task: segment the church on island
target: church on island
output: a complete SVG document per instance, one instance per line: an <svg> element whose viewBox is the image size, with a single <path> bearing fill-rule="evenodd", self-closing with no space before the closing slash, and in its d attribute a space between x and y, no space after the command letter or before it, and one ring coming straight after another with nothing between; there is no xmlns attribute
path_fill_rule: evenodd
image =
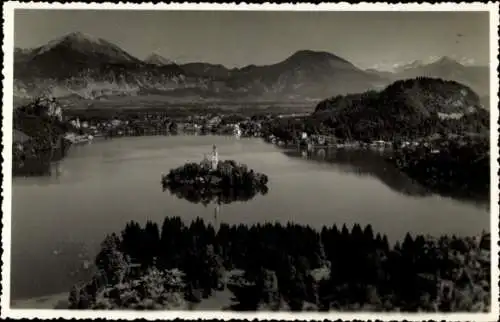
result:
<svg viewBox="0 0 500 322"><path fill-rule="evenodd" d="M202 166L206 167L210 167L213 170L217 170L217 167L219 162L218 153L216 145L213 145L213 149L211 154L211 158L209 159L205 153L204 158L202 162Z"/></svg>

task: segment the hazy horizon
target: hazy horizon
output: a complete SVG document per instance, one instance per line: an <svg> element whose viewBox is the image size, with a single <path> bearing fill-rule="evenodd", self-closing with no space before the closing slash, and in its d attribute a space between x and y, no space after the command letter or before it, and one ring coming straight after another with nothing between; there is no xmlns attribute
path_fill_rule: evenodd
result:
<svg viewBox="0 0 500 322"><path fill-rule="evenodd" d="M448 56L464 64L488 66L489 62L489 12L293 12L249 11L168 11L76 10L54 10L16 9L15 14L15 46L21 48L35 48L72 32L80 32L110 41L139 59L143 59L154 52L177 63L204 62L223 65L229 67L242 67L248 65L267 65L282 61L299 50L326 51L348 60L358 67L388 70L417 60L432 61L439 57Z"/></svg>

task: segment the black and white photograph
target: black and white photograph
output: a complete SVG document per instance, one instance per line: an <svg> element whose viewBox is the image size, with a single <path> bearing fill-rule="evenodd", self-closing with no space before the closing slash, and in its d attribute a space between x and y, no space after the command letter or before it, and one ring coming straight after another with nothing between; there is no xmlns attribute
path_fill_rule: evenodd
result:
<svg viewBox="0 0 500 322"><path fill-rule="evenodd" d="M286 5L230 4L64 4L7 2L4 6L2 144L2 318L147 318L342 319L492 321L499 317L498 222L498 4L479 4L290 4Z"/></svg>

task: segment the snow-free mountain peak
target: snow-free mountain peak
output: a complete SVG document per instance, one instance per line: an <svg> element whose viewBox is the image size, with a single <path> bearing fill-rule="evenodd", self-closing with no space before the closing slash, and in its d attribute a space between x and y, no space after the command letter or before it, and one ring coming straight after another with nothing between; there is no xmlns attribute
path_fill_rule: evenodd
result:
<svg viewBox="0 0 500 322"><path fill-rule="evenodd" d="M42 54L49 51L54 48L62 44L78 44L83 45L81 44L92 45L102 45L101 39L85 34L81 32L73 32L57 38L50 41L45 45L38 48L37 54Z"/></svg>
<svg viewBox="0 0 500 322"><path fill-rule="evenodd" d="M299 50L292 54L286 61L291 62L304 62L327 61L337 61L349 65L353 65L348 61L331 53L325 51L303 50Z"/></svg>
<svg viewBox="0 0 500 322"><path fill-rule="evenodd" d="M98 56L102 58L106 57L107 60L111 62L125 63L130 62L137 62L138 60L116 45L104 39L80 32L73 32L50 41L45 45L34 49L33 54L36 56L40 56L45 55L50 52L59 52L61 55L63 50L65 55L71 58L71 52L90 57L94 57Z"/></svg>

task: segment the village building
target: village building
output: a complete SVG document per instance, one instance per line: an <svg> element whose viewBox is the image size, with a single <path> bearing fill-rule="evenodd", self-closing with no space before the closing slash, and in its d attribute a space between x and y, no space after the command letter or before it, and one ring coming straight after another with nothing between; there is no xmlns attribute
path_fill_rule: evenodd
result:
<svg viewBox="0 0 500 322"><path fill-rule="evenodd" d="M209 120L208 121L207 125L210 127L218 126L221 122L221 118L220 116L216 116L214 117Z"/></svg>
<svg viewBox="0 0 500 322"><path fill-rule="evenodd" d="M240 137L242 135L242 131L239 125L240 124L235 124L233 128L233 133L236 137Z"/></svg>
<svg viewBox="0 0 500 322"><path fill-rule="evenodd" d="M81 129L81 124L79 118L77 118L75 119L70 121L70 125L71 123L74 127L79 129L80 127Z"/></svg>
<svg viewBox="0 0 500 322"><path fill-rule="evenodd" d="M117 119L113 119L111 122L112 126L115 127L116 127L122 124L122 121Z"/></svg>
<svg viewBox="0 0 500 322"><path fill-rule="evenodd" d="M63 119L62 110L61 106L60 106L56 103L54 97L50 102L49 104L48 115L56 118L60 121L64 120Z"/></svg>

